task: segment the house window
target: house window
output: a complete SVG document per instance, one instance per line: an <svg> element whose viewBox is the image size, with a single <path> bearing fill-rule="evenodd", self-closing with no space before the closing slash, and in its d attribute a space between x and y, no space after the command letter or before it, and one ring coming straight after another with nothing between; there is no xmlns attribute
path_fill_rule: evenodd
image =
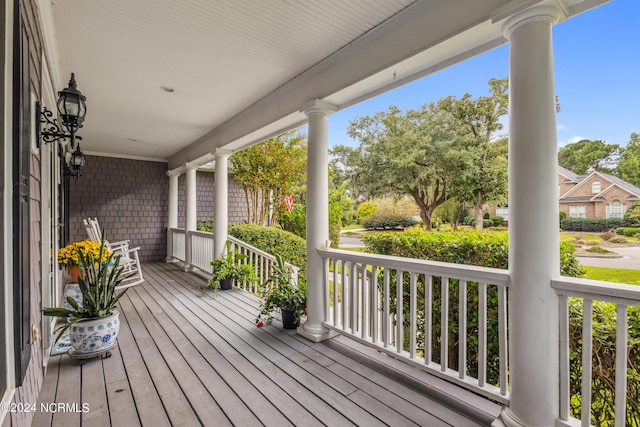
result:
<svg viewBox="0 0 640 427"><path fill-rule="evenodd" d="M592 193L600 193L601 191L601 182L597 180L592 182Z"/></svg>
<svg viewBox="0 0 640 427"><path fill-rule="evenodd" d="M624 205L618 200L613 200L610 204L606 206L606 217L609 218L623 218L623 217L625 213L625 205Z"/></svg>
<svg viewBox="0 0 640 427"><path fill-rule="evenodd" d="M497 206L496 209L496 214L497 216L501 216L504 219L502 220L508 221L509 219L509 209L507 205L503 205L505 206Z"/></svg>
<svg viewBox="0 0 640 427"><path fill-rule="evenodd" d="M583 205L577 205L573 206L569 206L569 216L572 218L584 218L586 217L585 212L585 206Z"/></svg>

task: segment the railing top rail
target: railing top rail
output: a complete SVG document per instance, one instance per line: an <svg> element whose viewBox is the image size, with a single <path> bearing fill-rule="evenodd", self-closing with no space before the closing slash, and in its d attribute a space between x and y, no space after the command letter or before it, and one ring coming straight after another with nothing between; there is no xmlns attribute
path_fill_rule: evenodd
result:
<svg viewBox="0 0 640 427"><path fill-rule="evenodd" d="M324 258L336 258L344 261L362 263L375 266L436 276L442 276L446 277L492 284L502 286L509 286L509 274L508 270L442 262L413 259L394 256L360 253L335 249L318 249L319 254Z"/></svg>
<svg viewBox="0 0 640 427"><path fill-rule="evenodd" d="M632 305L640 305L640 286L636 285L597 281L588 279L562 277L551 281L551 285L559 294L569 296L579 296L602 301L616 302L621 300Z"/></svg>
<svg viewBox="0 0 640 427"><path fill-rule="evenodd" d="M181 228L169 228L170 231L180 233L186 233L186 230Z"/></svg>

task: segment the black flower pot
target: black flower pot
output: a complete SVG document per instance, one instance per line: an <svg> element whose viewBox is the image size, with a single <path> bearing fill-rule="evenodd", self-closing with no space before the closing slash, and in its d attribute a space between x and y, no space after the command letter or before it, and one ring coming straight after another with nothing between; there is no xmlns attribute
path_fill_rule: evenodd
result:
<svg viewBox="0 0 640 427"><path fill-rule="evenodd" d="M220 289L223 290L228 290L232 289L233 281L232 277L228 279L220 280L219 285L220 283Z"/></svg>
<svg viewBox="0 0 640 427"><path fill-rule="evenodd" d="M296 314L296 310L281 309L282 320L284 329L296 329L299 324L299 318Z"/></svg>

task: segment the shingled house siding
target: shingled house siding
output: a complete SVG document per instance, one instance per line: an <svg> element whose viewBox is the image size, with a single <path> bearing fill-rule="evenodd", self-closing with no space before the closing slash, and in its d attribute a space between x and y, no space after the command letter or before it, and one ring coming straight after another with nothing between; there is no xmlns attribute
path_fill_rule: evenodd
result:
<svg viewBox="0 0 640 427"><path fill-rule="evenodd" d="M214 185L215 173L211 171L197 171L196 176L197 212L197 221L203 221L212 220L214 211ZM229 224L235 224L242 223L247 221L246 202L244 191L241 186L234 181L230 175L228 182L229 182L228 206ZM178 179L178 228L185 228L186 190L186 175L182 174Z"/></svg>
<svg viewBox="0 0 640 427"><path fill-rule="evenodd" d="M82 222L82 218L97 217L109 240L114 241L129 239L133 245L141 248L140 255L141 261L154 261L163 260L166 256L166 237L168 198L168 190L167 163L95 156L86 156L86 163L79 181L72 177L70 187L70 241L86 239L87 234Z"/></svg>
<svg viewBox="0 0 640 427"><path fill-rule="evenodd" d="M41 217L40 213L41 191L40 156L32 153L29 166L30 174L30 193L29 210L30 244L30 325L40 326L42 319L41 310L41 250ZM29 73L32 93L39 99L41 94L42 44L41 30L38 24L36 4L33 0L19 1L21 15L25 25L29 40ZM31 355L27 371L21 386L16 388L12 403L36 403L43 379L43 352L41 339L31 342ZM31 424L33 413L27 411L9 413L4 419L1 427L12 427L27 426Z"/></svg>

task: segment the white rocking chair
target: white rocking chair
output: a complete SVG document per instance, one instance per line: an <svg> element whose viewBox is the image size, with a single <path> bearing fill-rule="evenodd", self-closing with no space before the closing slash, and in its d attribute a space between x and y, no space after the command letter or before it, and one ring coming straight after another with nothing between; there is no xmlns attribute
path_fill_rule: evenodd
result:
<svg viewBox="0 0 640 427"><path fill-rule="evenodd" d="M138 254L139 247L129 248L129 239L124 241L114 242L105 241L106 247L116 256L120 256L120 265L123 269L121 284L116 289L118 290L134 286L143 282L144 280ZM82 220L87 232L89 239L100 244L102 235L97 218L88 218Z"/></svg>

